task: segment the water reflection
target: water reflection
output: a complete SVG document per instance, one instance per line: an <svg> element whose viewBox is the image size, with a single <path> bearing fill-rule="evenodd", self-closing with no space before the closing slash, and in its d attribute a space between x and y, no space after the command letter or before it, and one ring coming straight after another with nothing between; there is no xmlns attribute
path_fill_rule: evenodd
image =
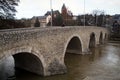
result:
<svg viewBox="0 0 120 80"><path fill-rule="evenodd" d="M6 58L1 60L0 63L0 80L5 80L9 77L10 79L10 77L15 75L14 62L14 60L12 56L10 56ZM12 79L13 79L13 78L12 77Z"/></svg>
<svg viewBox="0 0 120 80"><path fill-rule="evenodd" d="M113 42L115 43L111 42L113 43L109 43L105 45L100 45L100 46L96 48L92 48L90 52L89 51L87 55L82 55L72 54L66 53L65 58L65 63L68 69L68 73L62 75L58 75L47 77L42 77L35 74L30 73L25 71L20 70L16 70L16 80L120 80L120 66L119 68L120 64L120 53L119 55L120 49L120 42Z"/></svg>

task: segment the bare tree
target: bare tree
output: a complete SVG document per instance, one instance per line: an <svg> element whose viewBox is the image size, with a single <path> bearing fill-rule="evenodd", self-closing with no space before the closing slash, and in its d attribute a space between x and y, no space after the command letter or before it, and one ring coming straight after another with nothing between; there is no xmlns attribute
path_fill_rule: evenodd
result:
<svg viewBox="0 0 120 80"><path fill-rule="evenodd" d="M12 18L14 17L12 16L14 16L16 11L15 6L19 6L18 5L19 0L0 0L0 18L9 18L7 19Z"/></svg>
<svg viewBox="0 0 120 80"><path fill-rule="evenodd" d="M104 19L105 11L103 10L93 10L93 13L92 13L94 17L94 23L96 26L100 26L104 25Z"/></svg>

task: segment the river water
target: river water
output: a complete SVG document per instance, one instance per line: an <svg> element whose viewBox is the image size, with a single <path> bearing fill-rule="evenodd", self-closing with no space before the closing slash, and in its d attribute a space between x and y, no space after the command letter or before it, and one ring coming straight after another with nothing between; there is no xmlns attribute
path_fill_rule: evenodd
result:
<svg viewBox="0 0 120 80"><path fill-rule="evenodd" d="M17 70L14 72L16 72L15 76L8 78L8 80L120 80L120 42L111 42L107 43L108 44L98 46L97 48L91 49L91 52L87 52L89 53L85 55L71 54L66 53L65 58L65 63L67 67L68 71L66 74L58 75L47 77L42 77L25 71ZM13 69L12 71L12 67L11 70L12 75L14 71ZM13 65L14 60L13 62L12 60L11 64ZM2 80L2 78L0 79L1 80ZM0 69L2 69L1 67ZM8 67L7 69L9 69Z"/></svg>

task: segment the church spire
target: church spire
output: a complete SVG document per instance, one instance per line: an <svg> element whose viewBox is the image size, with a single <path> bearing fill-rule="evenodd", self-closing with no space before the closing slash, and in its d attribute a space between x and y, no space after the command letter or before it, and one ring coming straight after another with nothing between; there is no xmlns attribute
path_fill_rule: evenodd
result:
<svg viewBox="0 0 120 80"><path fill-rule="evenodd" d="M61 9L61 13L64 14L68 13L67 12L67 9L64 3L63 4L63 5Z"/></svg>
<svg viewBox="0 0 120 80"><path fill-rule="evenodd" d="M62 9L66 9L66 7L64 3L63 4Z"/></svg>

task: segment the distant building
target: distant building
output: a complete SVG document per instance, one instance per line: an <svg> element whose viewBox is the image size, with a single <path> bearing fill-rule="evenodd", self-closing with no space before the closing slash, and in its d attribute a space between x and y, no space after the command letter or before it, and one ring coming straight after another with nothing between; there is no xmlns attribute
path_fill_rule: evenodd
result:
<svg viewBox="0 0 120 80"><path fill-rule="evenodd" d="M57 17L61 15L61 13L57 10L53 11L52 9L52 25L54 26L57 20L56 19ZM44 15L46 16L50 15L51 16L51 11L46 11L48 12ZM50 26L51 24L51 17L50 18L47 25Z"/></svg>
<svg viewBox="0 0 120 80"><path fill-rule="evenodd" d="M58 10L53 11L52 9L52 13L53 17L56 17L57 15L61 15L60 14L59 10ZM51 11L46 11L48 12L44 15L46 16L51 15Z"/></svg>
<svg viewBox="0 0 120 80"><path fill-rule="evenodd" d="M34 27L34 25L36 18L38 18L40 23L41 28L42 27L46 27L46 26L49 22L51 18L51 16L49 15L45 16L34 16L31 20L31 27Z"/></svg>
<svg viewBox="0 0 120 80"><path fill-rule="evenodd" d="M112 16L108 15L106 15L105 18L105 25L106 27L110 27L111 28L113 24L114 20Z"/></svg>
<svg viewBox="0 0 120 80"><path fill-rule="evenodd" d="M113 16L113 20L118 22L119 26L120 24L120 14L117 14Z"/></svg>
<svg viewBox="0 0 120 80"><path fill-rule="evenodd" d="M113 16L113 21L112 30L114 33L115 34L119 35L118 34L120 35L120 14L117 14Z"/></svg>

